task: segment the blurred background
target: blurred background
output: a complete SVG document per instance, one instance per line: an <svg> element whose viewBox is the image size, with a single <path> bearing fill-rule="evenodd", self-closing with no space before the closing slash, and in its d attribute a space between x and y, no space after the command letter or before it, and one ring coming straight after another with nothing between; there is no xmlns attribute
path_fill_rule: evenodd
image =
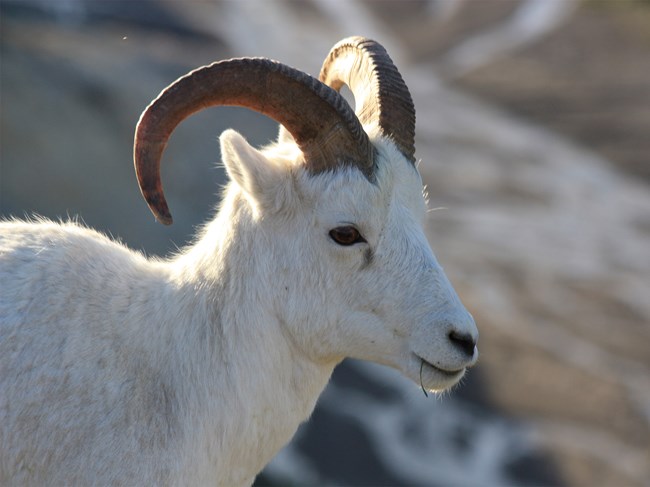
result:
<svg viewBox="0 0 650 487"><path fill-rule="evenodd" d="M162 166L166 192L176 223L168 228L156 223L139 194L131 163L132 133L141 111L168 83L197 66L236 56L269 56L315 75L332 44L349 34L373 37L386 47L412 91L417 111L416 155L431 198L427 232L435 253L480 327L480 362L451 393L425 398L417 386L390 369L349 360L337 368L311 419L256 480L257 485L322 485L505 486L510 485L649 486L650 476L650 2L629 0L319 0L199 1L1 0L0 216L76 218L148 254L162 256L188 242L196 226L212 215L223 181L217 136L231 126L259 146L275 138L277 124L250 111L232 108L213 109L185 121L173 135Z"/></svg>

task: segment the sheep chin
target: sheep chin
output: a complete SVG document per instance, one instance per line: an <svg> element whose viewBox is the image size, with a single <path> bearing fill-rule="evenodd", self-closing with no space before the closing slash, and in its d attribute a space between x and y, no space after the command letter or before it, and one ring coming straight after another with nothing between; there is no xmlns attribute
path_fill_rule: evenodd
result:
<svg viewBox="0 0 650 487"><path fill-rule="evenodd" d="M425 395L428 396L427 392L443 392L455 386L462 378L468 368L464 367L459 369L447 370L434 365L430 362L416 354L414 352L409 361L408 373L404 374L421 387Z"/></svg>

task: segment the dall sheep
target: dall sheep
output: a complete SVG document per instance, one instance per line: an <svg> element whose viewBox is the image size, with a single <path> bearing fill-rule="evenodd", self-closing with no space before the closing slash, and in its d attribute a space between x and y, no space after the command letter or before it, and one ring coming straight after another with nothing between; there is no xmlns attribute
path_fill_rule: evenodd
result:
<svg viewBox="0 0 650 487"><path fill-rule="evenodd" d="M278 142L260 151L235 132L227 129L220 137L223 160L229 179L219 211L188 248L167 260L149 259L94 231L73 223L4 221L0 231L0 485L247 485L310 415L335 366L348 356L392 366L428 390L443 390L454 385L477 359L477 329L434 257L423 230L426 204L414 154L415 112L409 91L381 44L354 36L336 44L324 63L319 80L280 63L262 58L231 59L200 68L170 84L145 110L137 126L134 147L135 170L142 193L158 221L169 225L171 218L160 183L159 163L166 143L176 125L197 110L218 105L244 106L267 115L282 125ZM337 91L348 84L356 99L357 114Z"/></svg>

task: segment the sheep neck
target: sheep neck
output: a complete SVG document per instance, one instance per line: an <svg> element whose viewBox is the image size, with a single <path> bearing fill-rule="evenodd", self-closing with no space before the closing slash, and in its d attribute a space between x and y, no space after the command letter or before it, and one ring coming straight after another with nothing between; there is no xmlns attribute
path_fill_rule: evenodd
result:
<svg viewBox="0 0 650 487"><path fill-rule="evenodd" d="M241 233L251 231L250 214L243 203L231 195L232 201L226 202L217 218L207 226L201 239L175 262L175 276L186 313L197 318L184 325L200 329L175 331L186 335L193 335L196 343L194 352L188 358L193 363L179 369L198 376L196 380L178 379L180 383L197 385L193 390L186 390L185 396L194 398L186 403L196 410L188 410L186 416L190 418L187 454L187 461L196 465L197 480L218 478L220 485L247 484L294 434L300 423L310 415L336 364L315 362L304 354L287 335L285 323L275 314L271 293L258 292L252 282L273 282L273 276L265 276L265 263L254 257L263 254L253 247L257 240ZM228 478L221 477L227 471Z"/></svg>

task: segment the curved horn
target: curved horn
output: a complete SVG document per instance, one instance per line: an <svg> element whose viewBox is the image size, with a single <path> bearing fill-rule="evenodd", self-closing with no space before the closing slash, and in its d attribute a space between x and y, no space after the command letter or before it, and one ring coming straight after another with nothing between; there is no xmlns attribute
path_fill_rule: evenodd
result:
<svg viewBox="0 0 650 487"><path fill-rule="evenodd" d="M246 107L268 116L283 125L291 133L304 155L307 168L315 174L342 165L355 165L369 178L373 175L374 151L359 121L345 100L335 91L309 75L277 62L262 58L242 58L217 62L190 72L170 85L145 109L137 125L134 146L134 163L140 189L156 219L164 224L171 224L172 220L163 192L160 176L160 161L170 135L177 125L192 114L206 107L225 105Z"/></svg>
<svg viewBox="0 0 650 487"><path fill-rule="evenodd" d="M343 84L349 86L356 99L356 112L361 124L378 123L384 135L391 137L399 149L411 162L415 164L415 149L414 145L415 129L415 109L410 93L399 72L384 48L377 42L361 37L349 37L337 43L331 50L322 67L319 80L339 91Z"/></svg>

